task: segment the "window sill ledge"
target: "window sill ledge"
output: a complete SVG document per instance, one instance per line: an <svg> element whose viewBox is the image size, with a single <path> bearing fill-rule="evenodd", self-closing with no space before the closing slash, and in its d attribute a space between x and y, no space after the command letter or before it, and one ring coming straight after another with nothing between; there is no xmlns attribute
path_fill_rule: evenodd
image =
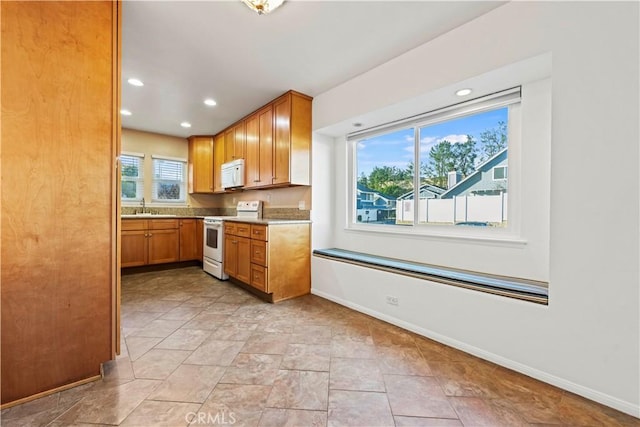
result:
<svg viewBox="0 0 640 427"><path fill-rule="evenodd" d="M344 228L346 232L374 234L383 234L388 235L422 239L422 238L450 241L456 241L474 243L482 243L510 247L522 247L527 244L527 240L513 234L506 232L498 232L491 235L483 233L478 233L467 228L466 231L471 233L455 233L454 226L436 231L416 228L415 226L387 226L383 225L369 226L359 224Z"/></svg>

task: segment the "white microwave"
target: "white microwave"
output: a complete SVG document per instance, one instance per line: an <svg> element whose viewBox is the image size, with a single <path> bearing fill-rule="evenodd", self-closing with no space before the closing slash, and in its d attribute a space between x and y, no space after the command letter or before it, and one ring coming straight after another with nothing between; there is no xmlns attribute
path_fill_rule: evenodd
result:
<svg viewBox="0 0 640 427"><path fill-rule="evenodd" d="M221 176L222 188L229 188L240 187L244 186L244 159L238 159L231 162L223 163L221 167Z"/></svg>

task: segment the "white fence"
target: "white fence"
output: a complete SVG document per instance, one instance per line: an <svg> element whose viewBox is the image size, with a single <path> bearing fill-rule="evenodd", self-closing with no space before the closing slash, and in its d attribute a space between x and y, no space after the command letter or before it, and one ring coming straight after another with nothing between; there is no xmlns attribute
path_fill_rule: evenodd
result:
<svg viewBox="0 0 640 427"><path fill-rule="evenodd" d="M507 214L508 196L506 192L500 195L488 196L471 196L455 197L451 199L419 199L419 223L453 223L467 221L474 221L496 223L501 223L507 220ZM396 207L396 222L412 222L414 218L414 200L398 200Z"/></svg>

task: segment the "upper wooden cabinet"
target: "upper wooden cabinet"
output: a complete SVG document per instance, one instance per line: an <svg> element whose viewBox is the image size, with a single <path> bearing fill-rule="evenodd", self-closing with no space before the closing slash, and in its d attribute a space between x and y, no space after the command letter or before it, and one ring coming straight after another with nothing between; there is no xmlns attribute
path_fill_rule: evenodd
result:
<svg viewBox="0 0 640 427"><path fill-rule="evenodd" d="M311 137L311 128L312 98L296 92L291 91L274 101L273 106L274 113L273 172L272 185L310 185Z"/></svg>
<svg viewBox="0 0 640 427"><path fill-rule="evenodd" d="M273 168L273 107L269 105L256 113L245 120L246 140L245 175L245 184L244 188L255 188L268 186L272 186Z"/></svg>
<svg viewBox="0 0 640 427"><path fill-rule="evenodd" d="M188 188L189 193L214 193L214 140L212 136L191 136L189 139L189 150L188 169L189 173Z"/></svg>
<svg viewBox="0 0 640 427"><path fill-rule="evenodd" d="M225 160L225 133L223 132L214 137L213 148L213 174L214 192L216 193L226 191L222 188L221 173L221 167Z"/></svg>
<svg viewBox="0 0 640 427"><path fill-rule="evenodd" d="M218 147L218 140L224 141L224 163L241 158L245 158L245 189L300 185L310 185L311 140L312 118L312 97L293 91L289 91L222 132L215 139L214 146ZM213 163L216 176L220 173L221 161ZM223 192L222 188L215 187L215 192ZM214 159L219 155L216 148Z"/></svg>
<svg viewBox="0 0 640 427"><path fill-rule="evenodd" d="M245 157L245 122L243 121L224 131L225 139L225 162L228 162Z"/></svg>

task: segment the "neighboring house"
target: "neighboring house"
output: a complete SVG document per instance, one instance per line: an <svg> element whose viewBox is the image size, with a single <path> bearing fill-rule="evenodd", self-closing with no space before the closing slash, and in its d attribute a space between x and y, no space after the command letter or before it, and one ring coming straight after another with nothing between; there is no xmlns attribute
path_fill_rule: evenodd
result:
<svg viewBox="0 0 640 427"><path fill-rule="evenodd" d="M426 199L439 198L446 190L437 186L429 184L424 184L420 186L420 190L419 199ZM414 192L410 191L398 197L397 201L404 200L413 200Z"/></svg>
<svg viewBox="0 0 640 427"><path fill-rule="evenodd" d="M505 148L478 166L476 170L471 174L451 187L440 195L440 198L446 199L463 196L475 196L498 195L507 192L508 162L507 164L507 148Z"/></svg>
<svg viewBox="0 0 640 427"><path fill-rule="evenodd" d="M357 211L356 213L358 222L383 222L390 218L394 218L396 200L391 196L385 195L377 191L358 184L357 187Z"/></svg>

